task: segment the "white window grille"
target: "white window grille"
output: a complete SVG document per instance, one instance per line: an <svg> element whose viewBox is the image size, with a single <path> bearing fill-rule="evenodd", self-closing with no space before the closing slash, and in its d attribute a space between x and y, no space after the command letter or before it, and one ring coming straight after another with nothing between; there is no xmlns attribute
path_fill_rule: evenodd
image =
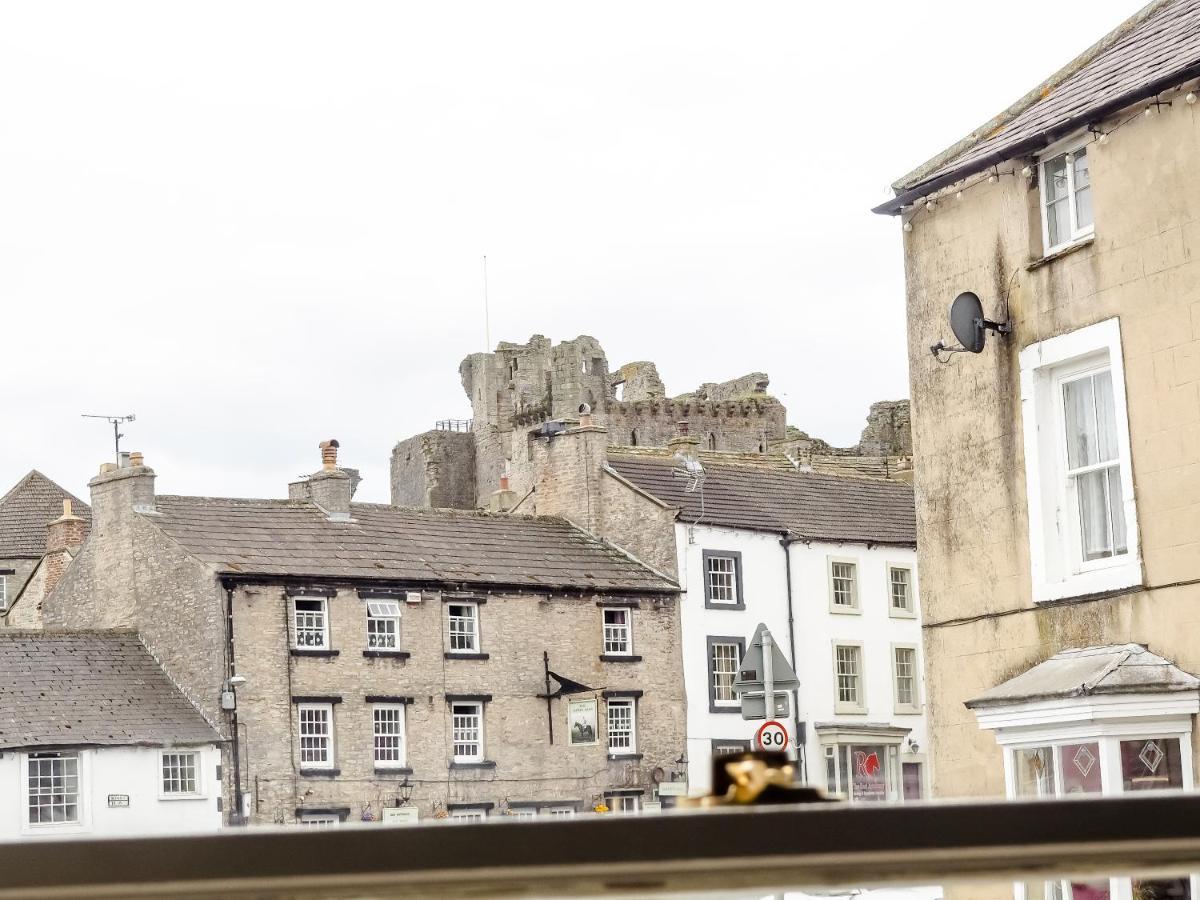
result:
<svg viewBox="0 0 1200 900"><path fill-rule="evenodd" d="M162 793L168 796L199 795L199 752L189 752L165 751L161 755L162 777Z"/></svg>
<svg viewBox="0 0 1200 900"><path fill-rule="evenodd" d="M342 820L339 816L332 814L318 814L311 813L300 815L299 820L300 825L304 827L321 829L326 828L334 828L340 826Z"/></svg>
<svg viewBox="0 0 1200 900"><path fill-rule="evenodd" d="M1089 162L1087 148L1081 146L1046 158L1040 163L1043 234L1045 251L1049 253L1092 234L1094 229Z"/></svg>
<svg viewBox="0 0 1200 900"><path fill-rule="evenodd" d="M298 709L300 753L300 767L311 769L331 768L333 764L332 729L332 704L299 704Z"/></svg>
<svg viewBox="0 0 1200 900"><path fill-rule="evenodd" d="M27 762L27 792L29 825L66 824L78 823L80 819L80 779L79 758L78 754L54 753L36 753L29 756Z"/></svg>
<svg viewBox="0 0 1200 900"><path fill-rule="evenodd" d="M8 580L7 582L8 576L4 574L0 574L0 611L5 611L8 607L8 592L7 588Z"/></svg>
<svg viewBox="0 0 1200 900"><path fill-rule="evenodd" d="M452 603L447 605L449 651L454 652L479 652L478 604L473 603Z"/></svg>
<svg viewBox="0 0 1200 900"><path fill-rule="evenodd" d="M913 612L911 574L911 570L901 567L891 566L889 570L889 575L891 607L894 612Z"/></svg>
<svg viewBox="0 0 1200 900"><path fill-rule="evenodd" d="M631 815L636 814L640 811L641 805L641 797L637 795L616 795L607 797L607 804L613 814L620 815Z"/></svg>
<svg viewBox="0 0 1200 900"><path fill-rule="evenodd" d="M739 702L733 687L738 671L741 649L739 643L713 642L710 645L710 673L713 703L719 705L736 706Z"/></svg>
<svg viewBox="0 0 1200 900"><path fill-rule="evenodd" d="M293 601L294 621L294 646L299 649L327 649L329 645L328 630L327 598L308 598L294 597Z"/></svg>
<svg viewBox="0 0 1200 900"><path fill-rule="evenodd" d="M386 650L395 650L399 648L401 608L397 600L367 600L367 645L369 649Z"/></svg>
<svg viewBox="0 0 1200 900"><path fill-rule="evenodd" d="M707 597L710 602L717 603L737 604L739 600L738 591L738 557L712 554L705 556L705 577L707 589Z"/></svg>
<svg viewBox="0 0 1200 900"><path fill-rule="evenodd" d="M636 749L635 704L634 699L610 699L607 703L607 717L609 752L613 754L633 754Z"/></svg>
<svg viewBox="0 0 1200 900"><path fill-rule="evenodd" d="M451 707L452 725L453 758L455 762L478 762L483 760L483 706L481 702L468 702L464 703L453 703Z"/></svg>
<svg viewBox="0 0 1200 900"><path fill-rule="evenodd" d="M576 813L575 809L571 807L550 807L543 810L542 814L547 815L553 818L574 818Z"/></svg>
<svg viewBox="0 0 1200 900"><path fill-rule="evenodd" d="M914 709L918 706L917 691L917 676L916 649L907 647L894 647L895 702L898 708Z"/></svg>
<svg viewBox="0 0 1200 900"><path fill-rule="evenodd" d="M861 647L853 645L839 645L835 647L837 703L839 707L862 707L862 685Z"/></svg>
<svg viewBox="0 0 1200 900"><path fill-rule="evenodd" d="M536 807L511 808L510 815L517 820L534 820L537 816L538 812Z"/></svg>
<svg viewBox="0 0 1200 900"><path fill-rule="evenodd" d="M374 759L376 768L394 768L403 767L405 763L405 707L401 704L376 704L373 709Z"/></svg>
<svg viewBox="0 0 1200 900"><path fill-rule="evenodd" d="M630 610L625 608L603 609L603 639L604 653L611 655L628 655L632 653L631 629L631 617Z"/></svg>
<svg viewBox="0 0 1200 900"><path fill-rule="evenodd" d="M857 586L857 566L855 562L834 560L830 564L830 571L832 598L833 607L841 609L854 609L858 607Z"/></svg>
<svg viewBox="0 0 1200 900"><path fill-rule="evenodd" d="M479 808L473 808L471 809L459 809L450 811L449 818L454 821L462 823L473 822L483 822L487 816L487 810Z"/></svg>

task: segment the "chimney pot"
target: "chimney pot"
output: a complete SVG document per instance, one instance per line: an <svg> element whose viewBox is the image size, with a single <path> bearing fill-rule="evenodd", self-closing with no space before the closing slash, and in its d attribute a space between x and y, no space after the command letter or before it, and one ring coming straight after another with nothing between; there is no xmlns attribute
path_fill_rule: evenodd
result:
<svg viewBox="0 0 1200 900"><path fill-rule="evenodd" d="M105 475L114 471L119 467L114 463L105 462L101 464L99 472L100 475Z"/></svg>
<svg viewBox="0 0 1200 900"><path fill-rule="evenodd" d="M63 498L63 518L71 517L73 513L72 502L70 498Z"/></svg>
<svg viewBox="0 0 1200 900"><path fill-rule="evenodd" d="M681 421L677 423L677 433L681 436L685 436L689 434L689 423L686 421Z"/></svg>
<svg viewBox="0 0 1200 900"><path fill-rule="evenodd" d="M340 445L336 439L331 439L320 443L319 448L321 452L322 466L324 470L333 470L337 468L337 463L338 449Z"/></svg>
<svg viewBox="0 0 1200 900"><path fill-rule="evenodd" d="M136 467L144 465L144 455L139 451L134 451L129 454L129 459L130 465Z"/></svg>
<svg viewBox="0 0 1200 900"><path fill-rule="evenodd" d="M502 474L499 479L500 487L499 489L502 491L508 491L510 488L509 476L506 474Z"/></svg>

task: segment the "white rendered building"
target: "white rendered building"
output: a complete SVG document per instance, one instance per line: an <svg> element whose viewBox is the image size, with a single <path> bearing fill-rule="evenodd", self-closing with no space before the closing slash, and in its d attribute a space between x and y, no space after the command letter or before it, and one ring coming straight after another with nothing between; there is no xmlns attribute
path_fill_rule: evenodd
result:
<svg viewBox="0 0 1200 900"><path fill-rule="evenodd" d="M687 771L691 795L709 791L712 754L749 749L759 722L743 720L732 687L740 659L758 624L765 623L801 682L786 725L805 781L858 801L919 799L928 796L927 737L920 653L921 635L913 497L910 485L890 481L802 472L789 464L771 465L771 458L705 452L689 478L680 458L667 452L609 448L608 465L615 475L676 511L675 539L683 598L681 609L687 713Z"/></svg>
<svg viewBox="0 0 1200 900"><path fill-rule="evenodd" d="M176 687L133 633L95 632L37 632L0 630L0 841L48 837L102 837L179 834L214 831L220 827L220 737Z"/></svg>

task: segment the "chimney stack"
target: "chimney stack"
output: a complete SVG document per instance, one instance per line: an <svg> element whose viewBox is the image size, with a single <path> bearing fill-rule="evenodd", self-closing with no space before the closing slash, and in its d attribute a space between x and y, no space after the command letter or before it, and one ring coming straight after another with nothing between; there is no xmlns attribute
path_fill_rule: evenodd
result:
<svg viewBox="0 0 1200 900"><path fill-rule="evenodd" d="M71 556L83 542L87 534L87 524L83 519L73 514L72 501L68 498L63 498L63 516L47 524L46 571L43 595L48 595L58 583L70 560Z"/></svg>
<svg viewBox="0 0 1200 900"><path fill-rule="evenodd" d="M507 512L515 506L516 500L516 493L511 490L509 474L505 472L499 477L499 488L490 495L488 506L490 512Z"/></svg>
<svg viewBox="0 0 1200 900"><path fill-rule="evenodd" d="M327 513L330 519L345 521L349 520L351 500L354 485L351 475L337 467L337 460L339 441L331 439L320 443L319 448L321 452L322 468L309 477L308 484L308 492L312 501Z"/></svg>
<svg viewBox="0 0 1200 900"><path fill-rule="evenodd" d="M694 457L700 446L699 438L691 434L688 421L681 421L677 423L677 432L668 442L668 448L677 454L689 457Z"/></svg>
<svg viewBox="0 0 1200 900"><path fill-rule="evenodd" d="M139 452L130 452L127 457L122 453L121 465L108 462L101 465L99 474L88 483L91 491L92 527L96 533L104 532L125 520L130 512L155 514L155 472L145 464L143 455Z"/></svg>

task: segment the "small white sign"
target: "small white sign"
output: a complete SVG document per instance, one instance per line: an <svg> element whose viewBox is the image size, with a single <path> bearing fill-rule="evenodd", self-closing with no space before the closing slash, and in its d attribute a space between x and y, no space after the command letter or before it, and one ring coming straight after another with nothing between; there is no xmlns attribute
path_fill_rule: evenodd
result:
<svg viewBox="0 0 1200 900"><path fill-rule="evenodd" d="M756 731L755 742L761 751L786 751L788 744L788 733L786 728L782 723L773 720L765 723Z"/></svg>
<svg viewBox="0 0 1200 900"><path fill-rule="evenodd" d="M660 801L645 801L642 805L642 809L644 813L660 813L662 810L662 805Z"/></svg>
<svg viewBox="0 0 1200 900"><path fill-rule="evenodd" d="M419 815L418 807L408 806L403 807L383 807L382 812L382 823L390 825L418 825Z"/></svg>
<svg viewBox="0 0 1200 900"><path fill-rule="evenodd" d="M686 796L687 792L687 781L665 781L658 784L658 792L659 796Z"/></svg>
<svg viewBox="0 0 1200 900"><path fill-rule="evenodd" d="M125 794L109 794L107 797L107 805L111 808L128 808L130 805L130 796Z"/></svg>

